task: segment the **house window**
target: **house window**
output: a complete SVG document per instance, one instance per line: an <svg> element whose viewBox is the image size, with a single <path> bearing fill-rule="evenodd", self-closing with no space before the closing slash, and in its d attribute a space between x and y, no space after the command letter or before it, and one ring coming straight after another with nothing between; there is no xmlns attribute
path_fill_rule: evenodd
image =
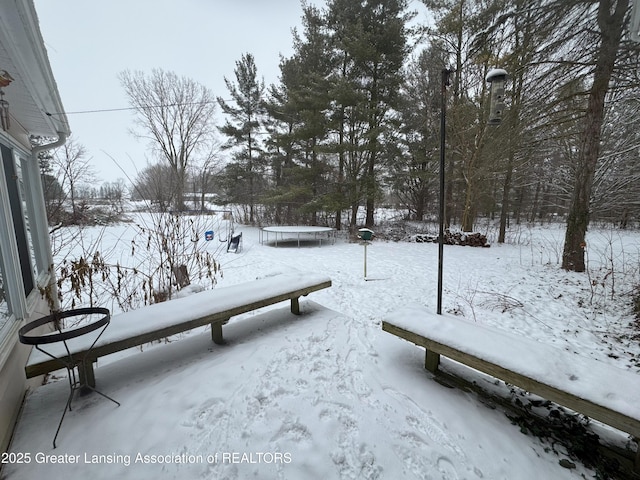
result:
<svg viewBox="0 0 640 480"><path fill-rule="evenodd" d="M46 285L50 280L48 276L51 262L48 239L48 230L40 186L38 166L29 154L22 149L8 146L0 135L0 333L0 343L17 325L14 319L20 320L26 318L34 311L41 299L37 288L38 284Z"/></svg>
<svg viewBox="0 0 640 480"><path fill-rule="evenodd" d="M27 212L23 208L23 195L21 191L21 170L17 168L12 149L9 148L4 145L0 145L3 165L6 181L7 192L9 199L9 203L16 241L21 274L23 282L25 297L34 289L35 284L34 280L33 251L28 224Z"/></svg>
<svg viewBox="0 0 640 480"><path fill-rule="evenodd" d="M36 257L35 248L35 239L33 238L36 234L32 219L36 218L32 203L26 193L25 186L25 176L23 173L26 167L24 158L16 158L15 164L16 168L16 174L18 185L18 189L20 197L19 199L22 209L30 266L31 264L33 278L37 278L39 271L46 271L47 265L39 265Z"/></svg>
<svg viewBox="0 0 640 480"><path fill-rule="evenodd" d="M1 254L0 257L0 338L2 337L2 333L5 327L7 326L10 315L10 311L5 292L4 285L4 277L2 265Z"/></svg>

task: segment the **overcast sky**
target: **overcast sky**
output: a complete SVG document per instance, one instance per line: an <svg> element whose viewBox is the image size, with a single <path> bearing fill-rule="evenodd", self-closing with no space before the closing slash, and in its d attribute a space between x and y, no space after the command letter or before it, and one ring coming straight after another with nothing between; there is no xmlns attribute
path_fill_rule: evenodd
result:
<svg viewBox="0 0 640 480"><path fill-rule="evenodd" d="M234 80L235 62L246 52L254 55L259 75L263 77L267 85L278 82L280 54L289 57L292 53L292 28L299 26L302 11L300 0L120 0L97 1L76 0L34 0L50 62L75 140L86 147L100 182L135 176L153 158L149 157L147 145L133 137L129 132L133 125L134 112L130 111L83 113L78 112L127 108L128 102L118 79L119 72L128 69L149 72L154 68L161 68L192 79L210 88L216 96L229 97L223 77ZM325 5L324 0L309 0L310 4ZM220 113L216 123L224 121ZM123 172L110 157L116 160Z"/></svg>

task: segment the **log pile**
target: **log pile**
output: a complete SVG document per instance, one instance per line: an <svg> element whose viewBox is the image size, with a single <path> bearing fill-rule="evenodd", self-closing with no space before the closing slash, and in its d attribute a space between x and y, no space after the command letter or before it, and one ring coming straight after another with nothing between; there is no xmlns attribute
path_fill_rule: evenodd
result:
<svg viewBox="0 0 640 480"><path fill-rule="evenodd" d="M458 231L452 233L449 229L444 232L444 244L449 245L454 245L478 247L491 247L487 242L487 237L484 235L479 233L463 232ZM420 234L416 234L411 237L411 240L417 243L438 243L438 235Z"/></svg>

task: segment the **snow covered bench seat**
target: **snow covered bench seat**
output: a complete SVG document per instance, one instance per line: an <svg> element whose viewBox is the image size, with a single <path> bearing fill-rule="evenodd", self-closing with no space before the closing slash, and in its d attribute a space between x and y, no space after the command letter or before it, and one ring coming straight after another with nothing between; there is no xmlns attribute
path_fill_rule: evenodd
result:
<svg viewBox="0 0 640 480"><path fill-rule="evenodd" d="M405 308L393 313L382 325L383 330L413 343L426 349L425 368L434 373L438 370L441 355L536 394L631 435L637 442L640 437L640 374L625 370L530 339L475 323L450 315L440 315L427 311L423 306ZM635 457L635 470L640 473L640 446Z"/></svg>
<svg viewBox="0 0 640 480"><path fill-rule="evenodd" d="M113 316L108 326L93 348L86 354L95 337L89 335L85 338L78 338L67 342L74 362L76 362L81 384L95 387L93 364L100 357L158 340L199 327L211 325L212 340L218 344L223 344L222 327L231 317L284 301L291 300L291 313L300 314L299 297L331 286L331 278L322 275L306 274L283 274L260 279L250 282L233 286L219 288L194 294L190 296L148 306L135 310ZM60 362L35 349L31 353L25 369L27 378L39 376L63 368ZM65 356L64 346L61 342L48 346L47 351L57 357Z"/></svg>

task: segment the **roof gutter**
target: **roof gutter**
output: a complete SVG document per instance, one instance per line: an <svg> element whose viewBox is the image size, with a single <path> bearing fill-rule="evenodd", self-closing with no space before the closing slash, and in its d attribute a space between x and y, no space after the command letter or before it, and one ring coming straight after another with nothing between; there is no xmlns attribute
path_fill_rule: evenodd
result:
<svg viewBox="0 0 640 480"><path fill-rule="evenodd" d="M32 155L36 158L40 152L56 148L61 146L65 144L68 137L68 134L64 132L58 132L58 139L51 143L43 145L38 145L32 148Z"/></svg>
<svg viewBox="0 0 640 480"><path fill-rule="evenodd" d="M44 226L48 224L45 201L43 191L41 175L39 169L38 154L44 151L53 149L61 146L65 144L68 137L67 132L57 132L59 136L57 140L48 144L34 146L31 151L32 155L32 161L28 168L32 172L30 176L30 181L35 187L30 190L40 192L40 194L32 197L36 211L38 211ZM51 312L60 311L60 303L58 297L58 292L54 266L51 242L49 233L41 236L41 240L43 248L43 255L45 255L48 266L49 276L45 292Z"/></svg>

